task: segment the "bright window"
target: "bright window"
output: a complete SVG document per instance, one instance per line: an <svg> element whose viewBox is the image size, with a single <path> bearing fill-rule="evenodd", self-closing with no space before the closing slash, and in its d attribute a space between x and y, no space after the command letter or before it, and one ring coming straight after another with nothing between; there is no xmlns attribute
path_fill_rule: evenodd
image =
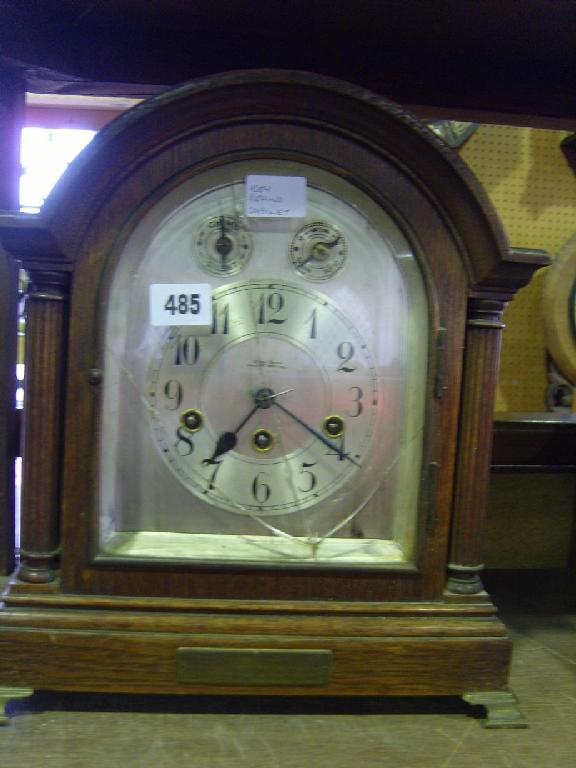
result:
<svg viewBox="0 0 576 768"><path fill-rule="evenodd" d="M96 130L80 129L27 127L22 130L21 143L21 155L22 175L20 181L20 208L21 212L38 213L53 186L73 159L92 139L96 133Z"/></svg>

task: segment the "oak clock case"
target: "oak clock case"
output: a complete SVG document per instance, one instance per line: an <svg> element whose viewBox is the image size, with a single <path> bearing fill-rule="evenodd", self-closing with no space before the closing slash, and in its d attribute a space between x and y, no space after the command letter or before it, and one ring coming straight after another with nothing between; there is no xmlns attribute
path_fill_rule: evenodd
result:
<svg viewBox="0 0 576 768"><path fill-rule="evenodd" d="M0 610L0 682L15 695L30 688L130 692L319 695L462 695L495 711L492 724L519 724L506 686L511 644L481 583L481 542L502 309L538 265L510 252L488 201L456 156L402 110L356 87L304 73L252 72L209 77L142 104L103 130L65 174L38 220L3 219L0 233L5 249L29 271L21 558ZM214 318L202 328L176 321L164 326L151 323L150 286L208 286ZM244 201L248 176L306 179L307 207L303 215L247 216ZM169 288L162 305L176 317L196 309L199 293Z"/></svg>

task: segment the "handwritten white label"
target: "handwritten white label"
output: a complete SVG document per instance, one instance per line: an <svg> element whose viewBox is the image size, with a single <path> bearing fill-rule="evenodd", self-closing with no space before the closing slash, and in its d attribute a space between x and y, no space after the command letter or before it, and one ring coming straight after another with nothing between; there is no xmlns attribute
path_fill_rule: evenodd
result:
<svg viewBox="0 0 576 768"><path fill-rule="evenodd" d="M198 331L211 329L212 323L212 310L211 287L207 284L151 284L149 292L150 304L150 322L152 326L195 326Z"/></svg>
<svg viewBox="0 0 576 768"><path fill-rule="evenodd" d="M307 201L306 196L306 177L263 175L247 175L245 183L245 216L250 217L283 218L302 218L306 216Z"/></svg>

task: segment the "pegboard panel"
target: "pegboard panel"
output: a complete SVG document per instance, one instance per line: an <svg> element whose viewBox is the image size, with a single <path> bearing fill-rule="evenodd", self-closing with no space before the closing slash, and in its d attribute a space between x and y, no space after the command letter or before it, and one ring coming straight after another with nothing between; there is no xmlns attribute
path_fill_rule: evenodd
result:
<svg viewBox="0 0 576 768"><path fill-rule="evenodd" d="M576 232L576 177L569 167L560 149L560 143L569 133L561 131L486 125L477 130L460 153L486 190L500 217L511 246L544 249L553 257L566 240ZM500 376L496 399L496 411L545 411L546 369L546 353L542 309L544 270L539 270L530 284L519 292L503 316L507 326L504 332Z"/></svg>

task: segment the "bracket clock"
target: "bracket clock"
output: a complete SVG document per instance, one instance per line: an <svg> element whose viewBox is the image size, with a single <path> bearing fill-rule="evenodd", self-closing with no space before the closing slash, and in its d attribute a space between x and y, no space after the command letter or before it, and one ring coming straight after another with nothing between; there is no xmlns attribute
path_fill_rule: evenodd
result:
<svg viewBox="0 0 576 768"><path fill-rule="evenodd" d="M37 219L3 216L1 236L5 251L29 272L20 563L6 591L0 618L0 682L5 700L38 689L181 694L408 696L457 695L487 706L490 725L522 724L506 686L511 645L480 580L480 542L491 445L491 426L503 308L540 262L532 256L509 251L487 198L455 154L403 110L357 87L305 73L253 71L210 77L144 102L104 129L65 174Z"/></svg>

